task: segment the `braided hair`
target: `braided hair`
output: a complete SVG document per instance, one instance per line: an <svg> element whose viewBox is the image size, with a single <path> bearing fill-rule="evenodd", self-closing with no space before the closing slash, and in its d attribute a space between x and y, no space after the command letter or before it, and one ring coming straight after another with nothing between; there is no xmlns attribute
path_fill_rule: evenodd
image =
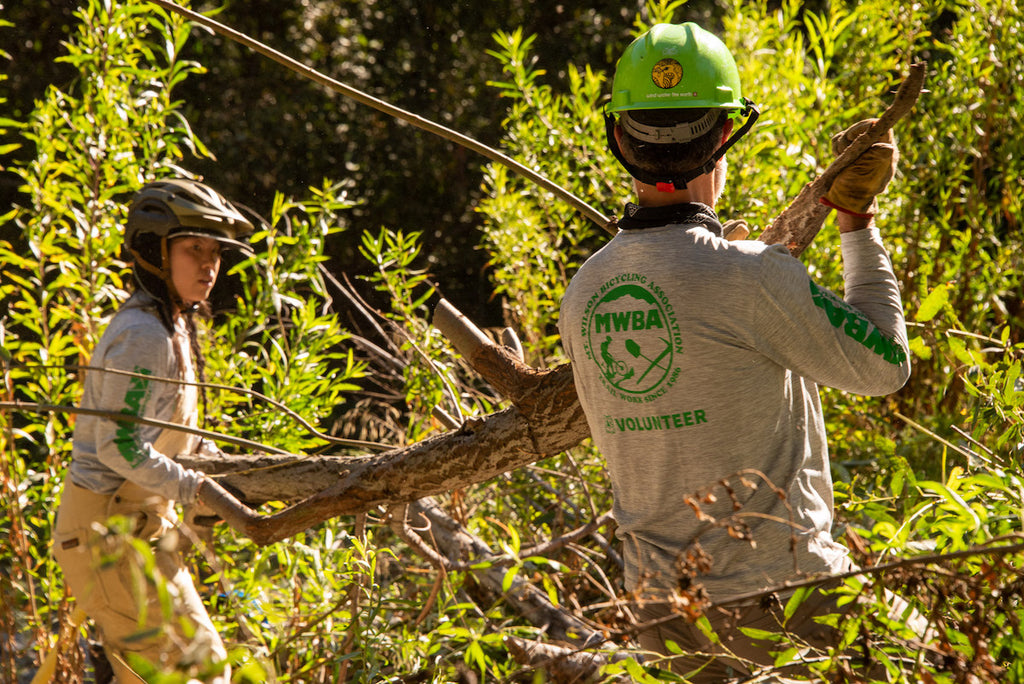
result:
<svg viewBox="0 0 1024 684"><path fill-rule="evenodd" d="M199 388L199 399L205 416L207 404L205 385L205 375L206 361L200 344L200 328L196 318L210 319L211 309L208 301L185 305L175 291L170 279L169 238L148 234L137 236L131 251L134 257L133 276L136 286L148 294L154 301L154 308L158 318L171 336L176 335L175 310L182 316L188 334L190 355ZM185 380L184 374L186 366L185 360L178 358L179 380ZM175 355L179 353L178 346L174 345Z"/></svg>
<svg viewBox="0 0 1024 684"><path fill-rule="evenodd" d="M185 179L167 179L148 183L137 192L129 208L125 229L125 248L132 258L135 283L156 301L157 316L172 336L176 333L175 314L181 312L189 338L189 350L199 383L200 399L204 417L206 408L205 375L205 357L200 347L197 316L210 316L210 306L206 301L196 305L185 303L175 289L171 275L169 243L176 237L199 236L214 239L226 247L249 251L247 240L255 228L250 217L214 190L201 183ZM179 372L184 376L185 359L179 359Z"/></svg>

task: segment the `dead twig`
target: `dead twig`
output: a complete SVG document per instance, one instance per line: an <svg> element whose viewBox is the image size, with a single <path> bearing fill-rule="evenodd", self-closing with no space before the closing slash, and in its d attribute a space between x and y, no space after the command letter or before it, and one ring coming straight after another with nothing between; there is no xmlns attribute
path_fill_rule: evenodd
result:
<svg viewBox="0 0 1024 684"><path fill-rule="evenodd" d="M799 581L788 582L763 590L737 595L713 605L723 607L748 602L784 592L790 592L797 589L828 584L837 585L848 578L881 575L902 569L912 568L966 558L984 556L1006 555L1024 552L1024 541L1018 543L992 546L988 545L975 546L961 551L907 557L888 563L876 565L868 568L860 568L839 574L818 576ZM1003 536L998 540L1011 539L1024 540L1024 535L1016 534Z"/></svg>

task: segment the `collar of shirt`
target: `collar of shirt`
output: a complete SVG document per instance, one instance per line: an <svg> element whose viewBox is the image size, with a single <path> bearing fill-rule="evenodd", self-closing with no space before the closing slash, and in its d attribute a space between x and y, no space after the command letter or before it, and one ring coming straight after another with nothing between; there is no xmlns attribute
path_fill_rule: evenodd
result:
<svg viewBox="0 0 1024 684"><path fill-rule="evenodd" d="M722 237L723 232L722 225L715 212L711 207L701 203L685 203L655 207L642 207L631 202L626 205L624 216L618 221L618 227L623 230L640 230L648 228L662 227L667 225L690 224L702 225L717 236Z"/></svg>

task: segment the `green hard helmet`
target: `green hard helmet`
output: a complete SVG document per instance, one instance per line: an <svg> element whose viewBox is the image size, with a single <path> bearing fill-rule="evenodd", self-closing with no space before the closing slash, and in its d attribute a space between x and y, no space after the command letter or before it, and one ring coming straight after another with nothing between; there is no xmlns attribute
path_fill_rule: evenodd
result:
<svg viewBox="0 0 1024 684"><path fill-rule="evenodd" d="M746 104L742 97L738 71L732 55L719 38L692 22L681 24L657 24L629 45L618 62L612 84L612 98L605 111L611 113L640 109L703 108L745 109Z"/></svg>
<svg viewBox="0 0 1024 684"><path fill-rule="evenodd" d="M730 52L719 38L692 22L680 24L657 24L631 43L618 61L612 83L611 99L605 109L607 140L613 155L635 178L669 191L684 187L693 179L710 171L725 152L752 127L759 113L754 103L742 96L738 70ZM640 169L624 158L614 136L616 119L629 134L647 143L666 144L691 142L711 130L724 110L734 119L747 119L709 160L685 173L672 175L654 173ZM708 109L700 119L668 127L647 126L631 116L631 111L657 109Z"/></svg>

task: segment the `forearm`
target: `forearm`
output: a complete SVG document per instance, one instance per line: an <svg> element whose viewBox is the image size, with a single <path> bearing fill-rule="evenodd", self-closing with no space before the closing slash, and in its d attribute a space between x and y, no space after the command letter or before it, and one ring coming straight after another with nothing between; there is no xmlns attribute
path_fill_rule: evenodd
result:
<svg viewBox="0 0 1024 684"><path fill-rule="evenodd" d="M839 233L850 233L866 229L873 226L873 217L865 215L856 215L847 213L840 211L836 211L836 217Z"/></svg>
<svg viewBox="0 0 1024 684"><path fill-rule="evenodd" d="M904 382L910 371L910 360L900 287L892 268L891 261L878 232L869 221L864 229L849 231L842 235L842 248L844 265L845 302L857 309L878 331L887 342L881 346L878 340L870 345L874 350L889 349L883 356L887 363L880 365L878 373L892 370L896 379L903 377Z"/></svg>

